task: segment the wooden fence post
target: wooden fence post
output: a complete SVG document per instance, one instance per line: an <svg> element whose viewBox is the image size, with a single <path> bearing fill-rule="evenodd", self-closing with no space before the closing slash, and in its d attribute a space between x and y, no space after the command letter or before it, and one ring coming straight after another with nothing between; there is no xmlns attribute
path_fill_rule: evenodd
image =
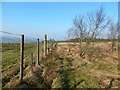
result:
<svg viewBox="0 0 120 90"><path fill-rule="evenodd" d="M41 51L41 60L43 63L43 48Z"/></svg>
<svg viewBox="0 0 120 90"><path fill-rule="evenodd" d="M49 54L49 40L47 40L47 54Z"/></svg>
<svg viewBox="0 0 120 90"><path fill-rule="evenodd" d="M51 54L52 46L51 48L52 43L50 38L49 45L49 51Z"/></svg>
<svg viewBox="0 0 120 90"><path fill-rule="evenodd" d="M21 35L21 39L20 52L20 77L19 78L22 83L23 80L23 66L24 54L24 35Z"/></svg>
<svg viewBox="0 0 120 90"><path fill-rule="evenodd" d="M31 61L30 65L31 63L31 69L33 73L33 53L31 53Z"/></svg>
<svg viewBox="0 0 120 90"><path fill-rule="evenodd" d="M39 66L39 37L37 40L37 55L38 53L37 58L37 63Z"/></svg>
<svg viewBox="0 0 120 90"><path fill-rule="evenodd" d="M44 55L46 58L47 50L47 35L45 35L44 38Z"/></svg>

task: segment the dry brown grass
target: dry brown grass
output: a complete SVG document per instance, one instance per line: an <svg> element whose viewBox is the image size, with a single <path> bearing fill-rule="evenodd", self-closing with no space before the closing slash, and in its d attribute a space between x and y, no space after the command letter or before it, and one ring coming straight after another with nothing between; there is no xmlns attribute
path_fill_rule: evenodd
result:
<svg viewBox="0 0 120 90"><path fill-rule="evenodd" d="M100 84L101 82L101 87L108 87L112 79L115 79L112 82L112 86L109 87L114 87L114 88L118 87L118 84L120 81L116 79L119 77L118 74L118 46L117 42L115 48L114 46L114 51L111 50L111 42L95 42L90 44L88 48L88 44L87 46L86 43L83 43L82 49L85 53L84 56L81 57L79 54L80 54L79 48L79 44L69 43L70 44L63 42L65 43L58 43L58 47L57 52L59 52L63 53L67 56L70 56L75 59L74 60L72 63L76 69L78 67L82 64L85 65L90 65L90 66L92 65L93 66L89 68L90 72L88 73L93 77L98 78L99 82ZM69 48L70 45L70 50L68 50ZM86 69L87 71L87 66Z"/></svg>

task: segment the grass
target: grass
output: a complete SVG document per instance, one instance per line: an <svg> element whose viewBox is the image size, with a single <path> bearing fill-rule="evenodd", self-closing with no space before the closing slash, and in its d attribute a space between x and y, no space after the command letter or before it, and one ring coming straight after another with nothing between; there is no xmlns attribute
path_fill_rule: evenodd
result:
<svg viewBox="0 0 120 90"><path fill-rule="evenodd" d="M3 86L8 82L9 82L12 77L18 74L19 74L19 70L20 54L20 44L18 43L3 43L2 46L2 72L3 72L2 76L2 80ZM36 43L25 43L24 50L24 68L27 67L30 62L31 58L31 53L35 54L34 55L34 61L36 61L37 45ZM43 47L43 44L41 44L40 51Z"/></svg>
<svg viewBox="0 0 120 90"><path fill-rule="evenodd" d="M61 70L60 74L61 80L61 87L64 88L69 88L67 87L72 88L76 88L74 86L75 82L74 78L75 76L74 75L74 71L72 69L68 68L63 68L65 69Z"/></svg>
<svg viewBox="0 0 120 90"><path fill-rule="evenodd" d="M111 56L111 54L110 53L105 52L108 50L105 47L105 51L103 51L104 49L100 47L92 47L92 46L89 48L84 48L88 50L85 50L85 54L89 54L83 58L79 56L80 57L75 57L69 54L65 54L67 53L62 49L60 49L61 51L62 52L58 51L57 50L58 47L54 48L54 51L45 58L43 60L41 63L42 68L40 67L34 71L33 75L30 74L29 71L26 71L26 81L28 81L27 83L35 85L35 87L43 88L48 87L48 89L53 88L64 88L62 89L71 88L104 88L108 86L109 86L109 82L107 82L107 84L105 84L106 79L109 81L111 78L112 77L114 78L117 74L117 62L115 61L114 63L106 62L104 58L105 57L107 57ZM30 56L28 55L32 52L36 53L36 45L33 44L33 46L29 44L26 44L25 47L25 56ZM11 72L9 71L3 72L4 76L6 76L4 79L9 82L10 78L11 80L11 75L16 74L16 69L14 72L14 68L12 71L12 67L10 68L5 70L11 70ZM25 59L26 63L30 62L29 61L29 59ZM42 75L40 74L41 69L43 70ZM18 67L16 63L16 65L15 67L19 69L19 65ZM117 86L116 82L117 83L118 82L117 80L114 85ZM110 85L110 88L115 86ZM111 60L113 59L115 58L111 58ZM6 51L10 51L10 48L9 50ZM93 60L90 59L93 58ZM5 69L7 67L6 65ZM31 77L28 76L32 75L31 76ZM107 56L106 55L106 53L107 53ZM72 53L74 53L73 51ZM64 45L63 46L64 48ZM35 48L32 48L33 47ZM4 50L5 52L5 49Z"/></svg>
<svg viewBox="0 0 120 90"><path fill-rule="evenodd" d="M14 64L20 60L20 44L18 43L3 43L2 48L2 69L5 70L5 69L10 67ZM37 52L37 44L35 43L29 43L25 44L24 48L25 46L24 54L25 52L24 56L25 58L31 55L31 53L32 53L36 54ZM43 48L43 47L44 46L40 47Z"/></svg>
<svg viewBox="0 0 120 90"><path fill-rule="evenodd" d="M64 64L62 69L61 67L58 72L59 77L58 75L59 79L60 77L59 81L56 82L59 82L59 85L53 85L55 86L59 86L61 88L100 88L99 82L98 82L97 78L94 77L90 75L89 70L90 72L91 68L95 67L94 66L93 64L86 64L85 66L85 63L81 61L81 65L80 63L79 67L75 68L77 67L72 65L74 65L72 61L74 61L74 60L71 56L71 58L69 57L65 57L63 61L64 61L63 64Z"/></svg>
<svg viewBox="0 0 120 90"><path fill-rule="evenodd" d="M67 49L65 49L63 48L68 46L63 45L63 46L61 45L58 52L64 54L63 56L64 60L64 65L63 67L68 69L66 70L63 69L62 75L64 75L60 77L65 77L65 82L68 84L64 84L65 86L63 87L68 87L68 88L72 87L83 88L105 88L107 84L109 87L109 83L111 79L112 78L116 78L117 76L117 68L118 64L116 60L112 57L116 57L111 55L112 53L110 50L109 43L107 49L107 43L103 43L102 41L102 45L104 46L101 46L101 42L98 46L96 45L100 43L94 44L97 46L83 47L83 51L85 52L86 56L83 56L86 58L78 57L74 57L73 54L67 55ZM69 56L71 55L71 58L72 62L70 63L67 62L70 60L67 60L64 58ZM107 62L107 58L111 60L112 60L113 63L112 63L108 61ZM103 83L105 80L106 82L108 78L108 81L106 85L104 84ZM75 69L72 71L68 70L72 67L72 69ZM75 47L71 47L72 50ZM118 54L117 53L117 51L113 53ZM114 87L114 84L113 86L111 85L111 87ZM72 52L70 53L75 53L73 52ZM72 82L71 84L69 83ZM70 65L71 67L69 67ZM73 72L75 73L72 73Z"/></svg>

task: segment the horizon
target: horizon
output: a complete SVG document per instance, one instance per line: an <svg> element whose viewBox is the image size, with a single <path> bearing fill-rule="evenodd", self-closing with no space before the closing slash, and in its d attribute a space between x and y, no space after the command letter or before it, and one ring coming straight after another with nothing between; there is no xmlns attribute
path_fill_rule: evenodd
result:
<svg viewBox="0 0 120 90"><path fill-rule="evenodd" d="M83 15L89 12L95 11L97 9L101 6L103 6L105 9L106 15L113 19L115 22L118 20L118 3L116 2L47 2L49 3L45 2L23 2L4 2L0 5L2 5L2 17L3 31L9 32L17 34L24 34L31 37L43 39L44 35L47 34L49 39L51 38L57 40L63 40L67 39L67 35L66 33L68 29L72 27L72 20L75 16L80 14ZM106 34L104 37L104 35L101 37L106 38ZM105 31L104 34L106 33Z"/></svg>

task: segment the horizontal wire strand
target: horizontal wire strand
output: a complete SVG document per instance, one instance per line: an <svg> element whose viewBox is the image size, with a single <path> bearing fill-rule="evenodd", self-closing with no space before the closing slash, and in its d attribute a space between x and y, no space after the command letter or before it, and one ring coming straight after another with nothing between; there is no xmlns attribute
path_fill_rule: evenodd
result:
<svg viewBox="0 0 120 90"><path fill-rule="evenodd" d="M4 31L0 31L0 32L12 35L21 36L21 35L8 32Z"/></svg>

